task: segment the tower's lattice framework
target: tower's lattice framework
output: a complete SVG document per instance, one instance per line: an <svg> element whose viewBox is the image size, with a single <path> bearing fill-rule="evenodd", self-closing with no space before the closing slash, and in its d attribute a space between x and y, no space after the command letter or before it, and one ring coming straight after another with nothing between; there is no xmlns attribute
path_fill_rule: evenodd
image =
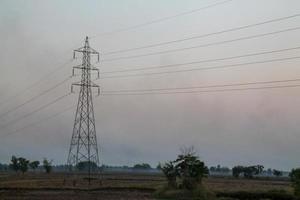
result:
<svg viewBox="0 0 300 200"><path fill-rule="evenodd" d="M79 94L77 107L76 111L72 137L69 152L67 164L71 166L77 166L81 162L88 162L89 174L91 170L91 163L95 163L99 167L99 159L96 132L93 103L92 94L92 88L94 87L98 88L98 95L100 91L99 86L91 81L91 71L96 69L99 77L99 70L91 65L91 56L94 55L98 56L98 62L99 60L99 53L90 47L89 44L88 37L86 37L84 47L74 50L74 55L74 59L77 53L82 53L82 64L77 66L73 67L73 76L76 69L81 70L81 81L72 84L71 88L72 92L74 86L80 86L80 90Z"/></svg>

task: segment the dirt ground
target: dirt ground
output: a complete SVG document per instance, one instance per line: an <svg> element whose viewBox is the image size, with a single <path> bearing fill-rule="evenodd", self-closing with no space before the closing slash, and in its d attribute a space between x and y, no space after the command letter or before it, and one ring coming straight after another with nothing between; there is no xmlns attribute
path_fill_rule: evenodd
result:
<svg viewBox="0 0 300 200"><path fill-rule="evenodd" d="M57 200L114 200L153 200L153 192L158 188L163 186L166 182L165 178L160 174L145 174L133 173L135 174L118 173L104 174L94 178L89 186L85 175L67 175L59 173L53 173L49 175L42 173L28 173L24 175L8 174L0 174L0 200ZM204 186L209 190L213 192L254 191L284 190L291 194L292 188L289 181L284 179L269 180L265 179L261 180L254 179L254 180L237 179L222 177L211 177L204 179Z"/></svg>
<svg viewBox="0 0 300 200"><path fill-rule="evenodd" d="M108 190L102 191L75 191L69 190L64 191L60 190L54 191L56 190L8 190L0 191L0 199L3 200L155 200L150 196L152 196L151 192L142 191L124 190Z"/></svg>

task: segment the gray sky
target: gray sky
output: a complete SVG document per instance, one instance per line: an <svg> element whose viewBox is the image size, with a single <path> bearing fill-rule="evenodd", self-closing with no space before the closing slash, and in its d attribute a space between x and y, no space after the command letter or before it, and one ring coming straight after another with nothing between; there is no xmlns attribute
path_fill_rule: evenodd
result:
<svg viewBox="0 0 300 200"><path fill-rule="evenodd" d="M224 4L136 29L113 34L102 34L115 30L125 28L207 6L222 1L200 0L150 0L122 0L77 1L1 0L0 5L0 103L9 99L5 104L0 104L0 115L67 78L71 73L71 67L79 62L77 61L68 64L35 87L16 97L10 98L72 58L72 49L81 47L85 36L97 36L90 40L91 46L100 52L102 60L193 46L286 29L300 26L300 17L233 32L173 44L112 55L102 55L107 52L141 46L205 34L300 13L300 2L296 0L234 0ZM193 145L201 157L209 165L221 164L226 166L260 164L273 168L288 169L300 166L299 153L300 88L287 88L281 89L190 94L124 96L102 96L94 100L98 142L101 150L100 157L103 164L130 165L141 162L147 162L155 166L158 162L174 159L181 147ZM76 103L78 92L35 114L1 129L0 130L0 162L8 162L11 155L24 156L30 159L41 159L45 157L52 159L57 163L65 163L71 137L75 108L50 120L9 135L13 131L45 117L53 115L68 106ZM105 79L96 81L104 90L164 88L289 79L300 78L299 59L288 61L260 64L231 68L134 77ZM300 46L299 30L264 37L178 52L138 58L114 61L97 64L102 72L125 69L172 64L211 59L296 47ZM0 119L1 126L41 106L70 91L70 84L79 78L74 78L56 89ZM156 72L197 67L206 67L298 56L300 50L286 52L180 67L164 70L155 69L149 72Z"/></svg>

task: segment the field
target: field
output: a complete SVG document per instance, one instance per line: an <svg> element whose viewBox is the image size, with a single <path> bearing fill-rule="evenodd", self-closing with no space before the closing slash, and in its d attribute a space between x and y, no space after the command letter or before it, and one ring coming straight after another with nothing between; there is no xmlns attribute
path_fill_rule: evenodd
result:
<svg viewBox="0 0 300 200"><path fill-rule="evenodd" d="M75 176L58 173L53 173L49 175L38 173L31 173L23 175L12 174L0 174L0 199L7 200L17 199L36 200L51 200L49 199L65 200L90 199L109 200L126 199L135 200L139 199L144 200L152 200L154 191L163 186L166 182L164 177L160 174L122 173L106 173L92 180L90 186L88 185L88 181L83 174ZM209 177L204 180L204 184L206 188L215 193L230 192L238 192L242 191L249 192L263 192L275 190L283 190L288 193L292 193L292 189L288 180L282 179L259 179L251 180L227 178L225 177Z"/></svg>

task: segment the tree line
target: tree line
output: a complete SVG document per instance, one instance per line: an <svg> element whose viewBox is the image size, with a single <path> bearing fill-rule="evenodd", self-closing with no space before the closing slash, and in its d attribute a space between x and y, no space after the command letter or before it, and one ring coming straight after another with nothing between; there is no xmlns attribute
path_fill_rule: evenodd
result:
<svg viewBox="0 0 300 200"><path fill-rule="evenodd" d="M32 169L34 172L40 165L40 161L36 160L37 161L31 161L25 158L21 157L12 156L10 163L8 166L8 168L16 172L16 173L20 172L23 174L29 170L30 169ZM42 162L42 166L41 166L45 171L46 173L50 173L52 170L52 161L50 161L45 158L44 158Z"/></svg>

